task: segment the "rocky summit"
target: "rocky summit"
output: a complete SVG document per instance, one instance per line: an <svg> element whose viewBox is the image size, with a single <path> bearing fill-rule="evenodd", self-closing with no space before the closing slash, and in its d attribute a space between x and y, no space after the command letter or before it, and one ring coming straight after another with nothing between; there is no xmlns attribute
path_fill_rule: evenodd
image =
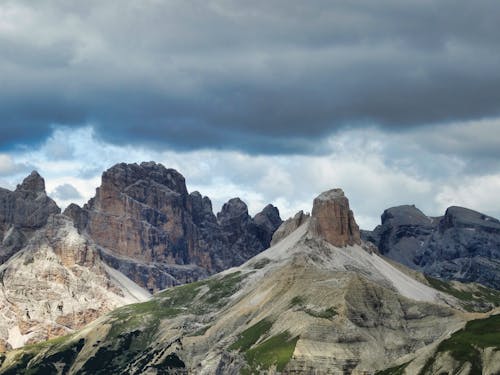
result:
<svg viewBox="0 0 500 375"><path fill-rule="evenodd" d="M49 215L60 213L60 209L54 201L46 195L45 188L45 181L35 170L21 182L13 192L6 189L0 188L0 264L4 262L10 257L26 245L26 244L35 231L43 227L46 223Z"/></svg>
<svg viewBox="0 0 500 375"><path fill-rule="evenodd" d="M496 339L497 316L492 312L467 312L475 307L475 300L469 299L463 285L442 283L439 290L416 272L383 258L360 239L345 196L337 189L319 196L314 202L311 216L300 213L277 230L271 247L238 266L197 282L168 289L157 294L149 301L116 309L78 332L57 341L12 351L0 357L0 374L110 374L372 374L379 373L434 374L445 368L450 373L473 374L483 372L493 374L500 372L500 343ZM244 219L245 207L235 199L222 211ZM498 307L497 294L485 288L484 294L493 301L488 310ZM462 357L457 342L476 349ZM234 218L229 226L237 225L242 220ZM480 300L480 289L473 293Z"/></svg>
<svg viewBox="0 0 500 375"><path fill-rule="evenodd" d="M460 207L449 207L442 217L428 217L414 206L406 205L391 208L384 211L381 218L383 222L372 231L363 231L363 237L377 246L382 254L409 267L423 272L431 276L448 280L456 280L466 282L477 282L500 290L500 221L496 219L475 211Z"/></svg>
<svg viewBox="0 0 500 375"><path fill-rule="evenodd" d="M268 206L253 218L249 216L247 205L237 197L229 200L218 214L214 215L210 199L197 192L188 193L184 177L176 171L153 162L138 164L118 164L103 173L101 186L97 189L96 194L83 208L71 204L64 213L74 220L80 232L90 237L98 246L105 261L114 268L119 270L140 285L152 291L160 290L167 287L197 280L209 275L240 264L268 247L274 232L282 222L276 207Z"/></svg>

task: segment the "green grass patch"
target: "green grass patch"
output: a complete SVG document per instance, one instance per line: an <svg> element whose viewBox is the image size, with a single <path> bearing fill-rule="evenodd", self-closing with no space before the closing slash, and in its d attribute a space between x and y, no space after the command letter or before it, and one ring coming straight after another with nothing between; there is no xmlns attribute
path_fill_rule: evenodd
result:
<svg viewBox="0 0 500 375"><path fill-rule="evenodd" d="M376 375L403 375L406 368L411 361L398 366L396 366L379 371L374 374Z"/></svg>
<svg viewBox="0 0 500 375"><path fill-rule="evenodd" d="M263 336L267 334L270 330L273 323L267 319L263 319L254 325L248 328L240 334L238 340L229 347L229 350L247 351L249 349Z"/></svg>
<svg viewBox="0 0 500 375"><path fill-rule="evenodd" d="M488 303L496 307L500 306L500 291L488 288L481 285L477 285L477 291L466 291L454 288L452 283L438 279L425 275L426 279L433 288L451 295L464 302L463 307L468 311L478 311L476 304L481 304Z"/></svg>
<svg viewBox="0 0 500 375"><path fill-rule="evenodd" d="M284 332L275 336L274 336L246 351L245 357L251 369L249 373L256 373L261 370L268 369L275 364L277 371L283 371L290 360L293 354L298 338L298 337L292 338L288 332Z"/></svg>
<svg viewBox="0 0 500 375"><path fill-rule="evenodd" d="M300 296L294 296L290 302L290 306L292 307L296 307L296 306L300 307L304 306L305 302L304 298Z"/></svg>
<svg viewBox="0 0 500 375"><path fill-rule="evenodd" d="M484 319L469 321L463 329L454 333L450 338L445 340L440 343L436 351L436 355L442 353L449 352L452 357L461 364L468 362L472 365L471 374L482 373L481 356L480 349L492 347L500 351L500 314ZM433 364L435 358L431 358L424 367L421 374L424 374Z"/></svg>
<svg viewBox="0 0 500 375"><path fill-rule="evenodd" d="M317 311L309 309L304 309L304 313L305 312L309 315L317 318L330 319L331 319L337 315L337 314L336 310L332 307L330 307L323 310Z"/></svg>
<svg viewBox="0 0 500 375"><path fill-rule="evenodd" d="M263 258L255 262L251 265L253 269L261 269L265 267L265 266L271 262L271 260L267 258Z"/></svg>

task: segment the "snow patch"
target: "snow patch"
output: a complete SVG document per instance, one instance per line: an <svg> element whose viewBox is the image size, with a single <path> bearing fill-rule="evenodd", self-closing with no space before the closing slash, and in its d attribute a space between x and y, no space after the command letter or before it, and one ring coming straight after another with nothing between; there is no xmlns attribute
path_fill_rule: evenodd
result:
<svg viewBox="0 0 500 375"><path fill-rule="evenodd" d="M16 325L8 329L8 337L7 341L14 349L22 347L35 333L34 332L24 335L21 334L19 327Z"/></svg>

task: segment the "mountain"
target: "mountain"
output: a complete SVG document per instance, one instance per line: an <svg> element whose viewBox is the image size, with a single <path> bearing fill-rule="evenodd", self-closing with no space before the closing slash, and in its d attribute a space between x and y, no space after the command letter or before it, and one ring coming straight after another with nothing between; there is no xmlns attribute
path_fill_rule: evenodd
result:
<svg viewBox="0 0 500 375"><path fill-rule="evenodd" d="M48 217L52 214L60 213L60 209L54 201L46 195L45 188L45 183L42 177L35 170L29 175L23 181L13 192L6 189L0 188L0 264L24 247L35 231L41 228L46 224Z"/></svg>
<svg viewBox="0 0 500 375"><path fill-rule="evenodd" d="M203 278L209 275L240 264L269 247L272 235L282 222L277 208L269 205L253 218L249 216L247 205L239 198L230 199L215 216L210 199L197 192L188 193L184 177L178 172L153 162L146 162L139 164L117 164L103 173L101 186L97 189L95 197L81 208L72 204L63 213L73 219L79 231L89 237L96 243L105 262L150 291L155 291Z"/></svg>
<svg viewBox="0 0 500 375"><path fill-rule="evenodd" d="M0 374L100 374L115 373L138 374L219 374L292 373L297 374L366 373L406 366L411 363L422 363L413 374L418 373L431 359L421 360L423 352L440 355L436 347L459 334L461 329L469 330L474 323L466 322L489 315L465 312L463 300L432 287L423 276L400 265L396 265L378 255L373 246L362 241L346 197L339 188L324 193L314 200L311 217L300 213L288 221L275 233L272 246L241 265L200 281L162 291L146 302L122 307L111 312L76 333L57 340L25 347L0 356ZM479 366L492 369L500 359L499 341L492 336ZM500 297L488 290L493 299ZM495 336L496 325L491 325Z"/></svg>
<svg viewBox="0 0 500 375"><path fill-rule="evenodd" d="M51 215L45 227L34 234L25 247L0 267L0 286L1 290L0 309L0 345L4 349L20 347L26 343L32 343L71 333L117 307L130 303L144 301L150 297L148 292L142 289L122 275L106 266L100 258L95 246L86 239L78 234L71 221L63 215Z"/></svg>
<svg viewBox="0 0 500 375"><path fill-rule="evenodd" d="M460 207L449 207L442 217L428 217L414 206L405 205L391 208L384 211L381 218L382 223L371 232L363 231L363 238L375 244L383 255L412 268L434 277L447 280L456 280L466 282L477 282L493 288L500 289L500 221L496 219L472 210Z"/></svg>
<svg viewBox="0 0 500 375"><path fill-rule="evenodd" d="M103 174L103 182L96 195L84 208L71 204L62 215L55 202L45 193L45 181L37 172L33 172L13 191L0 188L0 315L0 352L70 333L119 306L148 299L151 291L204 278L211 274L242 263L269 246L274 231L281 223L278 210L270 204L253 218L249 216L246 204L238 198L232 199L224 205L217 217L213 214L210 200L196 192L188 194L183 177L176 171L155 163L117 164Z"/></svg>

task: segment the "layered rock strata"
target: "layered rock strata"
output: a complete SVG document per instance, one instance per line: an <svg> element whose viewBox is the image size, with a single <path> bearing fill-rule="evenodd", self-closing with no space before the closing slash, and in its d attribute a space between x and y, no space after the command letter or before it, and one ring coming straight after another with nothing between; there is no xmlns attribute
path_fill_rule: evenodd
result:
<svg viewBox="0 0 500 375"><path fill-rule="evenodd" d="M124 273L139 284L153 291L174 285L189 282L242 263L254 255L269 247L272 235L281 223L278 210L270 205L253 218L249 216L246 204L237 197L225 203L220 214L214 215L210 199L197 192L188 194L184 177L176 171L153 162L137 164L118 164L103 173L101 186L97 189L96 194L83 208L71 204L64 212L74 220L79 231L91 237L99 247L106 262Z"/></svg>

